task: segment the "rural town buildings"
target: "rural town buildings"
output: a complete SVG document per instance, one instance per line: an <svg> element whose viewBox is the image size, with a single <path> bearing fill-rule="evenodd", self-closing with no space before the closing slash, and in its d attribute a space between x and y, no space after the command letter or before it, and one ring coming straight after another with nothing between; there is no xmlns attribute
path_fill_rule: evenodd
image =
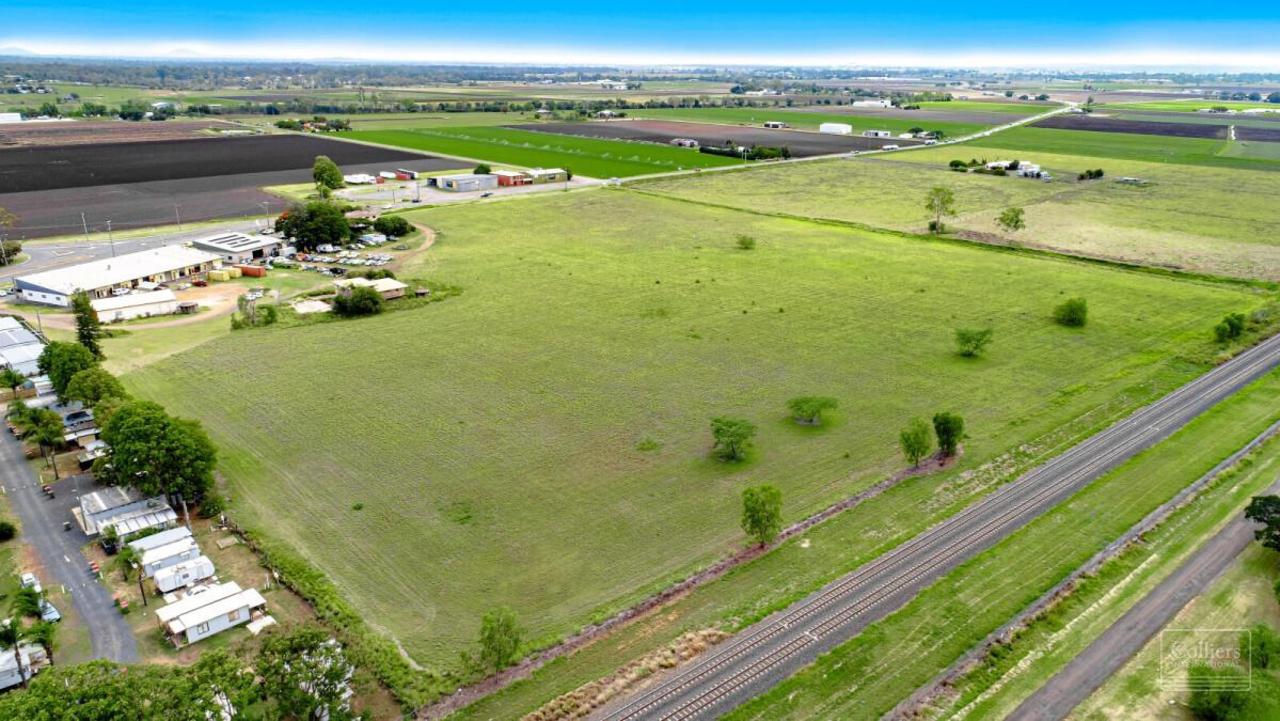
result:
<svg viewBox="0 0 1280 721"><path fill-rule="evenodd" d="M109 487L80 496L78 508L73 509L73 513L85 534L92 537L101 533L109 526L113 526L119 537L123 538L149 528L166 528L176 522L178 516L162 497L146 498L133 489L121 487Z"/></svg>
<svg viewBox="0 0 1280 721"><path fill-rule="evenodd" d="M460 174L458 175L441 176L436 179L437 187L442 190L453 192L465 192L494 189L499 186L497 176L490 174Z"/></svg>
<svg viewBox="0 0 1280 721"><path fill-rule="evenodd" d="M15 277L15 284L20 297L27 302L64 307L70 307L70 296L79 291L84 291L92 298L103 298L129 291L143 283L162 283L199 275L221 267L221 260L215 255L188 247L171 245L23 276Z"/></svg>
<svg viewBox="0 0 1280 721"><path fill-rule="evenodd" d="M191 245L197 249L216 254L228 263L237 264L268 257L278 254L284 242L279 239L263 235L251 235L235 232L194 240Z"/></svg>
<svg viewBox="0 0 1280 721"><path fill-rule="evenodd" d="M819 131L822 133L840 135L850 135L854 132L851 124L839 123L822 123L819 127Z"/></svg>
<svg viewBox="0 0 1280 721"><path fill-rule="evenodd" d="M28 377L40 375L37 361L44 347L44 341L22 322L14 317L0 317L0 367L11 368Z"/></svg>
<svg viewBox="0 0 1280 721"><path fill-rule="evenodd" d="M192 559L180 562L157 571L152 576L156 589L161 593L169 593L181 588L191 586L214 575L214 565L208 557L201 555Z"/></svg>
<svg viewBox="0 0 1280 721"><path fill-rule="evenodd" d="M155 291L100 298L91 301L91 305L101 322L106 323L118 322L135 318L175 314L178 310L178 300L172 291L164 288Z"/></svg>
<svg viewBox="0 0 1280 721"><path fill-rule="evenodd" d="M128 542L127 545L137 554L141 554L149 550L188 538L193 537L190 529L185 526L178 526L173 528L165 530Z"/></svg>
<svg viewBox="0 0 1280 721"><path fill-rule="evenodd" d="M187 537L143 551L140 558L140 563L144 578L150 578L159 571L196 558L203 555L193 537Z"/></svg>
<svg viewBox="0 0 1280 721"><path fill-rule="evenodd" d="M156 609L155 613L165 633L176 646L182 646L202 640L228 629L249 622L254 612L265 608L266 601L256 589L243 590L234 582L228 582L197 590L178 600Z"/></svg>
<svg viewBox="0 0 1280 721"><path fill-rule="evenodd" d="M874 99L872 100L859 100L849 103L853 107L882 108L892 108L892 102L888 99Z"/></svg>

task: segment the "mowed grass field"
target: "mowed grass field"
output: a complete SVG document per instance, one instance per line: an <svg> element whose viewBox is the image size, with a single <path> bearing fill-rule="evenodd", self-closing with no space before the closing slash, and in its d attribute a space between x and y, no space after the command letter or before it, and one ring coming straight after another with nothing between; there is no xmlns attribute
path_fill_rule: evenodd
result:
<svg viewBox="0 0 1280 721"><path fill-rule="evenodd" d="M850 124L856 134L869 129L883 129L902 134L915 127L942 131L949 136L963 136L983 130L988 126L976 123L959 122L931 117L931 113L923 110L911 118L896 118L870 112L864 114L850 113L826 113L797 109L748 107L742 108L660 108L627 110L628 117L635 118L761 126L764 122L775 120L784 121L794 128L805 130L817 130L822 123L828 122Z"/></svg>
<svg viewBox="0 0 1280 721"><path fill-rule="evenodd" d="M744 543L737 521L742 487L769 481L784 490L786 520L797 520L900 469L896 431L911 418L948 408L966 416L969 435L963 469L1044 433L1154 377L1190 376L1198 367L1176 359L1183 352L1205 357L1212 325L1227 311L1248 311L1264 300L1250 291L978 248L783 220L605 189L414 212L441 235L419 272L465 288L460 296L422 310L357 321L227 335L124 376L130 390L204 422L221 447L221 466L238 520L291 544L330 576L371 622L389 629L421 663L448 667L474 639L481 612L503 603L515 609L535 642L558 638ZM710 418L737 415L758 424L757 452L743 465L727 465L708 458ZM843 404L824 429L797 427L786 418L785 401L800 394L831 394ZM956 326L994 326L997 338L986 358L962 359L953 352ZM1088 297L1093 315L1083 332L1057 327L1048 315L1068 294ZM755 251L736 249L739 233L758 239Z"/></svg>
<svg viewBox="0 0 1280 721"><path fill-rule="evenodd" d="M698 201L756 210L855 222L898 230L925 231L930 217L922 205L926 191L938 185L954 191L958 216L947 221L950 227L999 242L1011 242L1092 256L1236 277L1280 280L1280 240L1274 234L1270 199L1280 193L1280 173L1198 165L1182 165L1031 150L1004 150L967 144L854 159L804 163L688 178L657 179L641 183L640 189ZM1015 157L1042 165L1056 177L1053 182L952 172L946 166L951 159L1010 159ZM1010 205L1025 208L1027 228L1014 234L997 227L996 216ZM1099 181L1077 182L1076 177L1083 169L1103 167L1107 176ZM1129 186L1114 181L1124 175L1148 180L1146 186Z"/></svg>
<svg viewBox="0 0 1280 721"><path fill-rule="evenodd" d="M1108 110L1115 109L1150 110L1180 112L1196 112L1203 109L1209 109L1223 107L1234 110L1259 109L1278 109L1280 105L1271 103L1211 100L1177 100L1123 103L1105 103L1102 107Z"/></svg>
<svg viewBox="0 0 1280 721"><path fill-rule="evenodd" d="M741 165L742 160L700 153L695 150L651 143L630 142L541 133L500 127L471 127L449 128L442 127L430 129L357 131L346 133L344 137L392 146L526 167L569 168L574 174L598 178L623 177L676 171L682 169Z"/></svg>
<svg viewBox="0 0 1280 721"><path fill-rule="evenodd" d="M1030 127L1018 127L967 143L967 147L1028 153L1063 154L1111 159L1173 164L1275 171L1280 171L1280 162L1262 155L1256 155L1241 150L1242 143L1225 140L1178 137Z"/></svg>

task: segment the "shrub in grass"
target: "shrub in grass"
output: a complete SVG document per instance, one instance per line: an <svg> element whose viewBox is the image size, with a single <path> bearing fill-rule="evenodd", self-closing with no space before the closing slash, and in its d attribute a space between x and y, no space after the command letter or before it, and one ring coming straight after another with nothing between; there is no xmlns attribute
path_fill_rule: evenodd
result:
<svg viewBox="0 0 1280 721"><path fill-rule="evenodd" d="M1222 343L1239 338L1243 333L1245 329L1246 319L1245 315L1241 313L1234 313L1226 315L1223 319L1214 329L1215 337L1218 342Z"/></svg>
<svg viewBox="0 0 1280 721"><path fill-rule="evenodd" d="M992 341L994 332L992 328L977 329L967 328L961 328L955 330L955 338L958 353L964 357L975 357L981 354L987 345Z"/></svg>
<svg viewBox="0 0 1280 721"><path fill-rule="evenodd" d="M713 419L711 423L714 442L713 449L714 454L723 461L738 461L745 457L745 453L750 446L750 439L755 435L756 429L755 425L746 420L727 417L718 417Z"/></svg>
<svg viewBox="0 0 1280 721"><path fill-rule="evenodd" d="M1083 327L1087 321L1088 309L1086 299L1079 297L1068 299L1056 307L1053 314L1055 321L1061 325L1069 327Z"/></svg>
<svg viewBox="0 0 1280 721"><path fill-rule="evenodd" d="M16 536L17 532L16 526L12 522L5 520L0 522L0 542L12 540Z"/></svg>
<svg viewBox="0 0 1280 721"><path fill-rule="evenodd" d="M375 289L367 287L354 287L347 293L339 293L335 298L333 304L333 313L343 317L353 317L377 314L383 310L383 298Z"/></svg>
<svg viewBox="0 0 1280 721"><path fill-rule="evenodd" d="M838 403L836 399L830 397L812 396L795 397L787 402L788 407L794 420L798 423L806 425L822 425L822 413L827 410L832 410L838 407Z"/></svg>
<svg viewBox="0 0 1280 721"><path fill-rule="evenodd" d="M397 215L385 215L376 219L373 225L375 231L389 237L399 237L408 234L413 230L413 226L408 220L401 216Z"/></svg>
<svg viewBox="0 0 1280 721"><path fill-rule="evenodd" d="M756 241L754 237L746 235L738 235L736 238L736 244L739 249L744 250L753 250L756 246Z"/></svg>
<svg viewBox="0 0 1280 721"><path fill-rule="evenodd" d="M1256 624L1240 635L1240 654L1248 660L1252 668L1259 669L1269 669L1280 667L1280 634L1265 624Z"/></svg>

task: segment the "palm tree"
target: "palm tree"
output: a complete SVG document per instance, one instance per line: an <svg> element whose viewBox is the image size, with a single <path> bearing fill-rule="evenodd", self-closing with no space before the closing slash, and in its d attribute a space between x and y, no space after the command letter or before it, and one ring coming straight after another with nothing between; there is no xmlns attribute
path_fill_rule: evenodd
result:
<svg viewBox="0 0 1280 721"><path fill-rule="evenodd" d="M17 389L25 382L26 378L23 374L11 368L6 367L0 371L0 384L9 387L13 398L17 400Z"/></svg>
<svg viewBox="0 0 1280 721"><path fill-rule="evenodd" d="M53 468L55 481L60 478L56 462L56 451L65 441L65 429L61 417L55 412L45 409L41 409L34 412L34 419L32 431L34 435L34 439L40 446L43 453L47 447L49 452L46 459Z"/></svg>
<svg viewBox="0 0 1280 721"><path fill-rule="evenodd" d="M31 626L26 632L26 638L44 648L50 665L54 664L54 650L57 627L55 623L45 621L41 621Z"/></svg>
<svg viewBox="0 0 1280 721"><path fill-rule="evenodd" d="M8 618L0 622L0 649L12 649L17 666L18 673L22 687L27 688L27 675L24 671L20 649L21 643L25 635L20 625L18 618Z"/></svg>
<svg viewBox="0 0 1280 721"><path fill-rule="evenodd" d="M31 587L23 587L15 594L12 609L16 616L31 618L37 620L41 618L43 595Z"/></svg>

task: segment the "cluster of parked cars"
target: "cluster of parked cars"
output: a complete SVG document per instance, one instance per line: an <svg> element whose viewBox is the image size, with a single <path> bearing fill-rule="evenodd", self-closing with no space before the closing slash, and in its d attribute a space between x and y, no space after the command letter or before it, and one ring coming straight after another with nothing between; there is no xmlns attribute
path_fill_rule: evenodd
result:
<svg viewBox="0 0 1280 721"><path fill-rule="evenodd" d="M389 263L395 258L388 254L381 254L361 253L349 250L341 250L334 254L329 255L298 253L295 258L302 262L301 269L328 273L336 275L341 275L345 273L345 269L327 267L316 264L331 264L353 266L378 267Z"/></svg>

